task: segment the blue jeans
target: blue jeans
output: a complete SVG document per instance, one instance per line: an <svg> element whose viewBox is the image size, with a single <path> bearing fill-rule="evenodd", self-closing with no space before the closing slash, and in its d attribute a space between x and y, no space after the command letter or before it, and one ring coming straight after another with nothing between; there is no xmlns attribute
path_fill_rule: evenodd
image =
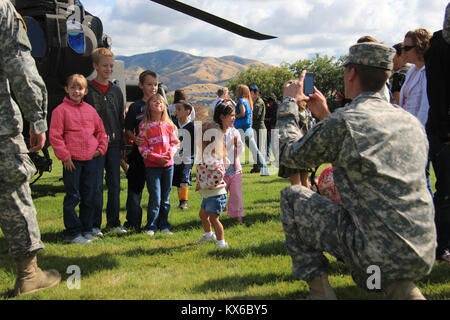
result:
<svg viewBox="0 0 450 320"><path fill-rule="evenodd" d="M435 220L437 232L437 247L436 254L439 258L450 245L450 145L441 143L437 136L428 136L430 148L429 154L436 177L435 192L433 199L435 208Z"/></svg>
<svg viewBox="0 0 450 320"><path fill-rule="evenodd" d="M94 213L93 228L100 228L102 223L103 199L103 184L104 172L106 171L105 179L108 192L107 209L106 207L107 228L112 228L120 226L119 212L120 208L120 160L121 158L120 147L109 147L105 155L101 157L96 158L97 164L96 186L94 196Z"/></svg>
<svg viewBox="0 0 450 320"><path fill-rule="evenodd" d="M67 239L72 239L84 232L91 232L93 225L94 199L94 193L96 177L96 158L88 161L80 161L72 160L76 168L72 171L63 170L63 180L66 193L63 203L63 217L65 228L62 235ZM78 205L79 203L79 218L74 210Z"/></svg>
<svg viewBox="0 0 450 320"><path fill-rule="evenodd" d="M172 165L168 167L146 167L146 177L147 187L149 194L149 199L147 215L147 222L145 230L152 230L154 231L166 229L170 229L171 226L168 221L168 216L170 209L170 196L174 169Z"/></svg>
<svg viewBox="0 0 450 320"><path fill-rule="evenodd" d="M245 141L245 143L252 153L253 160L257 162L255 163L263 168L267 168L267 164L264 157L260 151L259 150L256 142L254 136L254 131L251 127L245 131L244 135L242 135L242 129L238 129L241 135L241 139L244 144Z"/></svg>

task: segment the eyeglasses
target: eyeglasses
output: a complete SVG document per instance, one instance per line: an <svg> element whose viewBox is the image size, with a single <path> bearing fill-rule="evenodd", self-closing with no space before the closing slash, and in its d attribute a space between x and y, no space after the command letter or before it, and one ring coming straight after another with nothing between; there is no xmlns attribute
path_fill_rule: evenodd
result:
<svg viewBox="0 0 450 320"><path fill-rule="evenodd" d="M406 52L407 51L412 50L410 49L417 47L413 45L414 46L404 46L403 45L402 50Z"/></svg>

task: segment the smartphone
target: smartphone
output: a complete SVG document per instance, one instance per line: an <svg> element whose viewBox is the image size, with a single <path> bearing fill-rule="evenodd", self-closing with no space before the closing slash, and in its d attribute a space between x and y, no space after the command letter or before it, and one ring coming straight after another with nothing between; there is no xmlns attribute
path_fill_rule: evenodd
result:
<svg viewBox="0 0 450 320"><path fill-rule="evenodd" d="M305 95L313 94L314 92L314 75L313 73L307 72L305 76L304 83L304 91Z"/></svg>

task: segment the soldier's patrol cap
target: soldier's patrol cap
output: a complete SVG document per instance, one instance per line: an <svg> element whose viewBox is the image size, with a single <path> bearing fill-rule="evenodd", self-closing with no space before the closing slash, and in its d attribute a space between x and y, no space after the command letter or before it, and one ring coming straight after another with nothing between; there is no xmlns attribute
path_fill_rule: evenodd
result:
<svg viewBox="0 0 450 320"><path fill-rule="evenodd" d="M387 46L383 44L375 43L359 43L351 46L349 50L349 54L347 60L342 64L345 66L350 63L371 67L389 70L393 70L393 58L396 52L394 48Z"/></svg>

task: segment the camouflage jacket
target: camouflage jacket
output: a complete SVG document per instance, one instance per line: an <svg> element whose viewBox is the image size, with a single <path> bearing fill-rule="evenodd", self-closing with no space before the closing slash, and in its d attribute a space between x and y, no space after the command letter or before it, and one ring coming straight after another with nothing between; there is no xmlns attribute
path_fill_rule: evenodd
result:
<svg viewBox="0 0 450 320"><path fill-rule="evenodd" d="M253 125L251 125L253 129L264 129L266 128L264 123L265 115L265 104L263 100L259 97L258 98L254 103L253 105L252 124Z"/></svg>
<svg viewBox="0 0 450 320"><path fill-rule="evenodd" d="M324 163L332 163L334 179L345 209L350 215L359 235L363 239L360 251L381 252L385 257L394 258L392 253L400 248L406 255L416 257L431 269L435 257L436 235L432 197L427 189L425 174L425 168L428 157L428 141L423 127L417 119L403 110L384 101L379 93L365 92L356 97L351 103L339 109L315 125L302 137L295 120L298 107L294 102L286 102L279 106L277 125L280 135L280 163L288 167L297 168L312 168Z"/></svg>
<svg viewBox="0 0 450 320"><path fill-rule="evenodd" d="M25 119L30 121L32 130L36 133L41 133L47 131L47 124L46 120L47 112L47 93L45 85L37 70L35 62L30 53L31 46L25 30L23 21L13 6L9 1L0 0L0 92L0 106L1 110L0 117L0 142L10 144L15 153L24 153L28 152L25 144L21 135L23 126L21 110ZM20 106L20 109L11 97L11 90Z"/></svg>

